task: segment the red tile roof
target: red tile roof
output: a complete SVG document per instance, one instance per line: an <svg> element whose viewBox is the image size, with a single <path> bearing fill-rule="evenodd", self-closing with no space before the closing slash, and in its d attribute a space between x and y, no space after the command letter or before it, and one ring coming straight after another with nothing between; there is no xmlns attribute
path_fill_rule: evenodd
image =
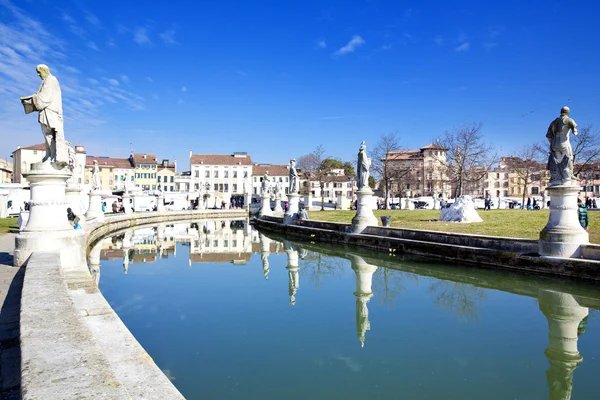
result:
<svg viewBox="0 0 600 400"><path fill-rule="evenodd" d="M267 170L270 176L289 176L289 165L285 164L281 165L280 164L264 165L255 164L253 167L252 174L255 176L263 176Z"/></svg>
<svg viewBox="0 0 600 400"><path fill-rule="evenodd" d="M389 151L385 159L386 160L390 161L395 160L408 160L422 158L421 156L421 152L418 150L405 150L401 151Z"/></svg>
<svg viewBox="0 0 600 400"><path fill-rule="evenodd" d="M142 164L157 164L157 156L153 154L139 153L133 153L132 157L135 165Z"/></svg>
<svg viewBox="0 0 600 400"><path fill-rule="evenodd" d="M21 147L21 149L28 150L40 150L44 151L46 150L46 146L45 143L39 143L41 144L36 144L31 146L25 147ZM16 151L20 149L15 150Z"/></svg>
<svg viewBox="0 0 600 400"><path fill-rule="evenodd" d="M438 144L433 143L421 148L421 150L441 150L445 151L448 150L444 147Z"/></svg>
<svg viewBox="0 0 600 400"><path fill-rule="evenodd" d="M93 166L93 162L94 160L98 161L98 165L101 167L105 166L106 167L118 168L123 169L133 169L130 160L126 158L114 158L106 157L90 156L86 156L86 167L90 167Z"/></svg>
<svg viewBox="0 0 600 400"><path fill-rule="evenodd" d="M251 157L247 155L244 157L231 155L227 154L192 154L191 159L191 164L218 165L252 165Z"/></svg>

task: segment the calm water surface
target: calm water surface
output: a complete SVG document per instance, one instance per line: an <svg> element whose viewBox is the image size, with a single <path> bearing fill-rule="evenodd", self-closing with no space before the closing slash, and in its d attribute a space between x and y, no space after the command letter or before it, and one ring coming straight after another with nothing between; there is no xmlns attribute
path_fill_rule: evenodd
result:
<svg viewBox="0 0 600 400"><path fill-rule="evenodd" d="M289 241L254 231L243 221L222 220L166 225L127 231L101 241L90 252L90 266L106 299L150 355L186 398L227 399L592 399L600 399L600 326L597 309L600 305L600 292L591 285L441 264L421 259Z"/></svg>

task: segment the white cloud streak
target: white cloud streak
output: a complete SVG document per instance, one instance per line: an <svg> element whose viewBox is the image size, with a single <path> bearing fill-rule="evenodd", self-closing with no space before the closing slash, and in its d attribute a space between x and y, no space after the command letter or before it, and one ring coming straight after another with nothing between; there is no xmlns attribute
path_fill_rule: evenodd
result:
<svg viewBox="0 0 600 400"><path fill-rule="evenodd" d="M133 41L139 45L149 45L153 44L149 37L148 28L146 27L140 27L139 26L133 29Z"/></svg>
<svg viewBox="0 0 600 400"><path fill-rule="evenodd" d="M159 37L165 44L170 45L175 45L179 44L176 40L175 38L176 32L174 29L170 29L163 32L159 33Z"/></svg>
<svg viewBox="0 0 600 400"><path fill-rule="evenodd" d="M469 50L470 48L470 43L468 42L466 42L461 44L455 48L455 51L460 52L465 52Z"/></svg>
<svg viewBox="0 0 600 400"><path fill-rule="evenodd" d="M359 47L364 45L365 43L364 39L360 36L356 35L352 37L352 38L346 45L337 50L334 54L338 56L341 56L347 54L352 53Z"/></svg>

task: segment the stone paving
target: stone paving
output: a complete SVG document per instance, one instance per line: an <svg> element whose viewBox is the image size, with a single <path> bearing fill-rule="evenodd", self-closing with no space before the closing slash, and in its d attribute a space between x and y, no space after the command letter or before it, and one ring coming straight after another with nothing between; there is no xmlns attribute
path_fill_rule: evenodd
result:
<svg viewBox="0 0 600 400"><path fill-rule="evenodd" d="M14 233L0 234L0 356L0 389L1 399L15 399L20 398L21 369L20 326L19 320L20 316L21 294L25 269L13 267Z"/></svg>

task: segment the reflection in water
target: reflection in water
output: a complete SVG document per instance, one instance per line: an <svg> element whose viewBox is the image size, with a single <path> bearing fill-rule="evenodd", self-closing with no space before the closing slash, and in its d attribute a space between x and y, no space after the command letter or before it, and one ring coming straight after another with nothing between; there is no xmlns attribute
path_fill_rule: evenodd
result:
<svg viewBox="0 0 600 400"><path fill-rule="evenodd" d="M380 300L390 305L401 299L396 297L406 291L411 281L415 283L422 276L434 277L426 291L436 305L440 305L448 312L466 321L477 320L478 309L486 299L486 289L494 288L538 298L540 311L547 317L549 344L545 352L550 367L546 372L550 400L571 399L574 371L583 359L578 350L578 336L583 333L588 314L588 306L598 308L600 298L575 295L548 289L541 289L537 282L490 279L486 272L438 267L434 264L403 263L397 259L379 258L376 254L357 251L356 254L330 247L296 243L288 240L279 241L264 234L252 230L247 220L204 220L191 223L164 224L149 228L130 229L95 244L88 253L89 270L96 283L100 280L100 259L122 259L125 274L135 265L177 255L177 243L189 247L189 266L198 263L230 263L243 265L250 261L252 254L260 252L260 262L264 279L268 280L270 271L280 264L269 265L270 254L286 253L286 265L289 305L296 305L300 276L308 277L317 289L323 279L341 276L347 271L348 259L355 276L355 315L356 331L361 347L365 345L367 331L371 330L368 303L374 295L373 286L378 290ZM348 357L336 357L352 371L358 372L362 367L355 359Z"/></svg>

